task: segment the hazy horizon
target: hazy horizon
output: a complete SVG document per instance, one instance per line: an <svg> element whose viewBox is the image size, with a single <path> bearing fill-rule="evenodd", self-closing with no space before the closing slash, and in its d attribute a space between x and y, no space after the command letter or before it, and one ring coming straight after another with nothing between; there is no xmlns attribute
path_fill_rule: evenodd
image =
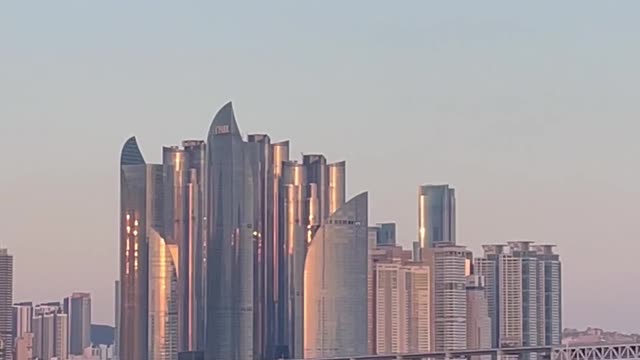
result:
<svg viewBox="0 0 640 360"><path fill-rule="evenodd" d="M622 331L640 331L635 301L640 289L620 283L640 274L637 265L640 229L635 224L640 205L637 131L640 46L637 16L640 3L629 1L610 3L575 2L538 4L487 2L459 5L410 1L392 4L370 1L306 3L286 1L255 4L250 8L234 4L153 5L70 2L31 6L21 3L0 5L0 98L0 151L5 155L0 180L0 244L14 255L14 302L58 300L76 290L92 293L94 323L113 323L113 287L118 275L119 152L126 138L136 135L147 162L160 162L161 146L174 145L185 139L205 139L213 114L228 101L232 101L242 133L268 133L273 141L291 139L292 157L311 152L324 153L330 161L346 160L348 197L369 190L370 222L397 221L400 243L406 247L416 238L418 185L447 182L456 189L458 243L469 246L478 257L481 244L520 239L556 244L563 263L563 327L595 326Z"/></svg>

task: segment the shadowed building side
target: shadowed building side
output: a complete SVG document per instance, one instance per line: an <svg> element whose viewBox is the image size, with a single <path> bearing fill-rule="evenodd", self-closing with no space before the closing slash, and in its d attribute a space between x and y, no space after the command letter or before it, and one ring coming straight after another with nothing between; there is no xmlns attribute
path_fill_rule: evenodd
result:
<svg viewBox="0 0 640 360"><path fill-rule="evenodd" d="M205 360L242 360L257 358L254 349L254 247L254 225L255 185L247 145L242 138L236 122L231 103L228 103L217 113L212 122L208 138L208 207L207 280L207 322Z"/></svg>
<svg viewBox="0 0 640 360"><path fill-rule="evenodd" d="M362 193L353 198L329 216L315 234L308 248L304 271L304 358L362 355L367 353L367 305L368 199L367 193Z"/></svg>

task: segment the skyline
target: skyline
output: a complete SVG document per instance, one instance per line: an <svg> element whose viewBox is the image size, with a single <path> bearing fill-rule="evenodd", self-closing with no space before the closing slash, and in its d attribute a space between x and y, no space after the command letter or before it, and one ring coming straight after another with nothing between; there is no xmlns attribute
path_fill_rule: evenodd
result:
<svg viewBox="0 0 640 360"><path fill-rule="evenodd" d="M75 62L59 53L41 49L51 63L39 62L37 53L21 52L13 41L8 42L16 75L0 70L14 86L0 89L10 106L0 110L0 148L8 154L24 148L26 138L30 147L18 159L8 158L9 175L1 175L0 226L7 230L3 243L15 258L15 300L47 301L75 291L90 291L94 296L94 318L99 322L113 324L113 282L117 277L117 162L119 147L129 135L138 135L146 159L159 163L161 146L175 144L186 138L202 138L216 110L229 99L234 100L243 131L271 133L275 141L292 139L292 153L322 151L331 159L349 162L348 198L364 190L369 190L371 223L397 221L399 243L406 247L417 238L416 189L423 184L447 183L456 188L458 239L479 255L481 243L500 243L519 238L557 244L565 265L565 326L573 327L596 326L620 330L638 331L634 317L598 311L614 305L606 296L613 290L608 279L636 274L634 254L639 250L634 220L640 195L634 188L640 176L630 165L638 151L632 135L638 108L631 100L637 45L616 43L591 47L579 42L566 50L540 45L541 26L525 21L525 30L513 36L534 49L521 54L499 53L506 58L476 54L470 61L459 62L460 49L454 43L443 47L424 68L418 63L431 55L427 51L408 63L414 73L400 72L397 79L379 72L403 61L391 56L374 59L366 55L385 55L369 41L364 52L346 51L345 65L318 66L309 55L298 55L301 64L281 87L267 91L290 62L276 68L275 74L266 73L267 65L287 57L262 55L268 64L236 66L229 77L217 73L248 49L233 51L222 63L205 65L215 51L197 60L185 60L174 54L145 70L143 64L155 54L126 50L113 68L122 70L129 60L138 73L132 78L134 90L115 90L124 77L92 52ZM480 27L489 33L489 46L517 43L486 27L500 21L485 14ZM617 307L632 313L638 289L618 289ZM526 54L546 49L548 64L523 63ZM175 86L151 91L162 84L151 76L162 69ZM204 75L195 72L172 74L172 69L191 61ZM56 95L53 86L61 83L70 74L67 95ZM572 27L560 36L563 40L574 39L579 31ZM328 129L341 126L347 131L328 139ZM361 39L362 34L352 30L343 44ZM214 45L204 44L201 49L185 50L196 57ZM31 84L18 82L35 65ZM607 23L623 35L626 25ZM53 277L51 284L41 281L44 270ZM68 284L61 279L75 279L87 271L90 275ZM403 43L402 55L410 55L414 49ZM305 84L305 79L320 82L320 89ZM458 59L443 69L443 58ZM363 90L379 83L384 86L368 92ZM456 86L449 84L446 76L454 76ZM391 34L413 32L405 27ZM363 59L372 59L369 65L358 66ZM607 271L592 266L605 262ZM163 129L144 130L159 123ZM22 58L36 63L16 64ZM497 75L497 84L485 84ZM67 71L54 72L59 64ZM83 95L85 88L98 92ZM358 135L356 145L347 141ZM554 124L545 129L544 119ZM325 42L339 38L327 35ZM73 72L71 66L85 64ZM303 77L316 68L320 72ZM594 283L602 293L594 294ZM340 29L346 19L338 18ZM265 72L253 82L250 78ZM389 177L380 174L391 169ZM463 40L472 36L462 32Z"/></svg>

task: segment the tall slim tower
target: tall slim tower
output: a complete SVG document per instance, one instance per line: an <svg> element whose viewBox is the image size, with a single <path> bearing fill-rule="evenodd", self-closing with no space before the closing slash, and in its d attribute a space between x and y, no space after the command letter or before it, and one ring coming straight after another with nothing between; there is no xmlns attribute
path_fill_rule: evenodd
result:
<svg viewBox="0 0 640 360"><path fill-rule="evenodd" d="M0 249L0 339L4 345L5 353L5 359L12 360L13 339L12 322L13 285L13 256L9 254L7 249Z"/></svg>
<svg viewBox="0 0 640 360"><path fill-rule="evenodd" d="M273 245L273 279L275 315L274 324L276 330L274 342L275 342L274 355L275 358L287 356L290 354L288 345L289 341L287 322L289 315L288 308L287 285L287 280L285 262L288 255L285 244L285 214L283 202L285 193L283 185L284 167L285 162L289 161L289 141L284 141L278 143L272 144L273 162L272 166L273 170L273 194L272 202L275 208L273 215L272 237Z"/></svg>
<svg viewBox="0 0 640 360"><path fill-rule="evenodd" d="M119 347L121 326L120 323L121 304L120 303L121 299L120 292L120 281L116 279L114 289L115 298L114 303L115 307L114 312L115 319L114 320L114 343L113 352L114 360L119 360Z"/></svg>
<svg viewBox="0 0 640 360"><path fill-rule="evenodd" d="M486 349L491 348L491 324L489 316L488 305L485 293L483 276L474 274L467 276L467 283L466 287L467 299L467 349ZM473 359L478 359L478 356Z"/></svg>
<svg viewBox="0 0 640 360"><path fill-rule="evenodd" d="M347 202L326 219L314 235L309 245L304 270L304 356L310 358L367 354L367 306L363 305L367 303L368 217L367 193L361 193Z"/></svg>
<svg viewBox="0 0 640 360"><path fill-rule="evenodd" d="M434 313L435 335L435 351L458 350L466 349L467 343L467 305L466 282L469 265L468 261L471 257L471 253L464 246L438 246L423 253L431 258L426 261L433 261L434 287Z"/></svg>
<svg viewBox="0 0 640 360"><path fill-rule="evenodd" d="M148 230L148 247L149 269L148 287L149 291L148 304L148 360L177 360L178 354L179 331L178 326L178 274L179 250L177 244L166 241L154 228Z"/></svg>
<svg viewBox="0 0 640 360"><path fill-rule="evenodd" d="M180 351L194 351L200 349L204 341L204 281L205 265L204 260L206 225L206 148L205 142L198 140L189 140L183 142L182 148L176 146L163 148L165 223L163 234L169 244L175 244L179 249L180 259L177 259L178 273L178 303L179 335L178 342Z"/></svg>
<svg viewBox="0 0 640 360"><path fill-rule="evenodd" d="M236 122L231 103L227 103L216 114L211 125L208 138L208 199L207 288L207 337L205 353L205 359L241 360L258 358L254 346L254 264L258 230L255 226L255 181L248 146L243 140Z"/></svg>
<svg viewBox="0 0 640 360"><path fill-rule="evenodd" d="M310 204L315 204L308 200L306 181L307 174L306 169L302 164L294 161L283 162L282 190L282 219L284 226L282 233L283 239L282 243L285 248L282 267L285 271L283 289L283 295L286 303L284 324L285 334L285 342L288 347L289 355L293 358L301 358L303 354L304 318L304 269L307 241L307 231L311 229L306 226L305 207ZM311 210L310 214L317 214L316 210Z"/></svg>
<svg viewBox="0 0 640 360"><path fill-rule="evenodd" d="M456 245L456 231L455 190L448 185L424 185L419 188L418 199L418 238L422 249L435 247L438 244L444 243L450 245Z"/></svg>
<svg viewBox="0 0 640 360"><path fill-rule="evenodd" d="M71 296L64 299L64 311L69 317L69 350L71 355L82 355L85 349L91 345L91 297L89 293L73 293Z"/></svg>
<svg viewBox="0 0 640 360"><path fill-rule="evenodd" d="M148 360L148 318L149 310L148 305L149 277L148 248L149 238L152 229L163 229L163 169L161 165L150 165L146 164L138 146L136 139L132 137L126 141L122 149L120 165L121 180L120 247L120 279L121 299L119 355L119 360Z"/></svg>
<svg viewBox="0 0 640 360"><path fill-rule="evenodd" d="M485 296L487 300L488 308L488 312L491 324L491 346L495 348L499 347L500 331L500 322L499 285L500 278L499 273L499 258L503 251L504 245L499 244L497 245L483 245L484 257L479 257L474 260L474 273L483 277L484 281Z"/></svg>
<svg viewBox="0 0 640 360"><path fill-rule="evenodd" d="M558 254L554 253L554 245L534 245L533 249L536 253L538 260L539 268L538 299L539 313L538 318L539 332L539 343L542 345L557 345L561 344L562 336L562 296L561 265L560 259Z"/></svg>
<svg viewBox="0 0 640 360"><path fill-rule="evenodd" d="M33 302L21 302L13 305L13 314L12 319L13 327L13 337L14 339L19 337L26 333L31 333L32 329L33 307Z"/></svg>

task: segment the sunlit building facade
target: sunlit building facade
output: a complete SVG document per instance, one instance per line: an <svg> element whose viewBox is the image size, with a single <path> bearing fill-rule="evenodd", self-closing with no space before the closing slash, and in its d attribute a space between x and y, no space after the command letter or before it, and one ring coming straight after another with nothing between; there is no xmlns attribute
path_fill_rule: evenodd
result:
<svg viewBox="0 0 640 360"><path fill-rule="evenodd" d="M150 229L148 235L149 267L149 275L148 284L149 288L148 309L148 352L149 360L177 360L178 352L178 337L179 333L178 324L178 262L179 256L178 245L169 243L154 229Z"/></svg>
<svg viewBox="0 0 640 360"><path fill-rule="evenodd" d="M392 354L426 352L431 351L432 339L431 319L432 311L432 299L430 268L424 262L410 262L397 258L375 263L376 283L376 301L375 305L376 333L376 354Z"/></svg>
<svg viewBox="0 0 640 360"><path fill-rule="evenodd" d="M485 290L492 327L492 346L525 346L556 345L561 342L562 316L561 267L559 255L554 252L552 245L535 245L530 241L512 241L505 244L483 246L485 256L475 259L474 271L486 279Z"/></svg>
<svg viewBox="0 0 640 360"><path fill-rule="evenodd" d="M456 245L456 221L455 198L455 190L448 185L424 185L419 188L418 197L418 238L422 249L435 247L438 244Z"/></svg>
<svg viewBox="0 0 640 360"><path fill-rule="evenodd" d="M148 323L149 308L148 304L149 274L148 251L149 237L152 229L163 229L163 166L146 164L138 146L136 139L132 137L126 141L122 149L120 165L121 178L120 259L120 305L119 360L148 360Z"/></svg>
<svg viewBox="0 0 640 360"><path fill-rule="evenodd" d="M361 193L347 202L326 219L314 235L308 247L304 271L304 357L309 358L367 354L367 307L362 305L367 303L368 200L367 193Z"/></svg>
<svg viewBox="0 0 640 360"><path fill-rule="evenodd" d="M466 278L469 273L471 252L462 246L448 246L442 245L429 249L423 255L428 257L426 261L432 263L434 291L434 324L435 328L434 351L462 350L467 347L467 307Z"/></svg>
<svg viewBox="0 0 640 360"><path fill-rule="evenodd" d="M164 225L163 234L165 241L180 248L179 257L176 262L178 277L178 347L180 351L194 351L204 346L205 302L205 282L206 194L206 143L200 140L186 140L181 146L163 147L164 191Z"/></svg>

